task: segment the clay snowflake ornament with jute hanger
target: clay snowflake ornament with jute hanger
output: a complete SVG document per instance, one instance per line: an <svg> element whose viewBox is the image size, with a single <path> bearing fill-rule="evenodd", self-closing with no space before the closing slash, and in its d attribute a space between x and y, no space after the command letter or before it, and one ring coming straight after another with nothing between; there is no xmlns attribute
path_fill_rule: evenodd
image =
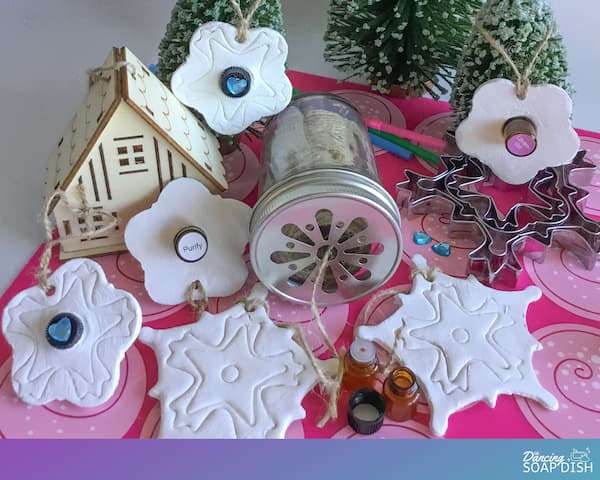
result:
<svg viewBox="0 0 600 480"><path fill-rule="evenodd" d="M247 266L242 257L248 241L248 228L251 209L244 203L214 195L201 183L188 177L169 182L151 208L140 213L131 219L126 228L124 238L130 253L140 262L145 275L145 286L150 297L159 304L174 305L188 301L189 287L199 281L204 295L210 297L220 297L232 295L242 287L248 276Z"/></svg>
<svg viewBox="0 0 600 480"><path fill-rule="evenodd" d="M414 273L414 281L411 293L396 296L401 307L379 325L358 327L358 337L376 342L393 354L397 360L414 372L431 408L431 431L440 437L446 432L450 415L479 401L484 401L493 408L499 394L514 394L534 399L549 409L558 409L558 401L539 383L533 368L531 355L542 347L529 333L526 323L526 312L529 304L542 296L538 287L529 287L522 291L509 292L499 291L484 286L473 277L458 279L428 268L424 258L418 255L413 260L417 268Z"/></svg>
<svg viewBox="0 0 600 480"><path fill-rule="evenodd" d="M301 405L303 398L317 384L318 376L305 351L293 339L293 330L276 326L269 318L266 309L267 289L258 283L244 303L240 303L218 314L203 313L196 323L164 330L144 328L140 335L141 341L150 345L155 352L158 360L159 380L149 393L161 401L161 418L159 436L163 438L283 438L290 423L305 417L305 412Z"/></svg>
<svg viewBox="0 0 600 480"><path fill-rule="evenodd" d="M176 70L171 81L172 91L181 102L201 113L211 129L223 135L233 135L241 133L253 123L264 117L275 115L283 110L290 102L292 95L292 85L285 73L285 64L288 52L288 46L283 36L276 31L268 28L245 29L244 35L240 38L240 28L223 22L210 22L200 26L191 39L189 56L186 62Z"/></svg>
<svg viewBox="0 0 600 480"><path fill-rule="evenodd" d="M47 279L53 290L47 293L38 285L21 292L10 301L4 311L2 322L2 332L12 348L12 385L17 396L25 402L34 405L42 405L54 401L66 401L81 407L94 407L105 403L114 393L119 382L120 365L125 353L135 341L141 328L142 316L140 305L132 295L116 288L108 282L102 268L92 260L80 259L66 262Z"/></svg>

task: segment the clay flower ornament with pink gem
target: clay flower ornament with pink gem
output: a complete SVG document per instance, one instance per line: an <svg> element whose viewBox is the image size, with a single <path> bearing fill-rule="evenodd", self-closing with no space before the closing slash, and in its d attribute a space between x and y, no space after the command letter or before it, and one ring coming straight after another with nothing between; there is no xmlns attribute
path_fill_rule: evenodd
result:
<svg viewBox="0 0 600 480"><path fill-rule="evenodd" d="M534 178L539 171L549 167L556 167L571 163L580 148L580 140L571 123L572 101L566 91L555 85L542 85L529 87L525 99L520 99L516 93L517 87L512 81L504 79L497 79L484 83L474 94L472 109L467 119L460 124L456 131L456 141L458 148L466 154L475 157L490 168L496 176L507 183L517 185L524 184Z"/></svg>
<svg viewBox="0 0 600 480"><path fill-rule="evenodd" d="M171 81L172 91L181 102L201 113L211 129L223 135L233 135L241 133L253 123L264 117L274 115L282 111L290 102L292 95L292 85L285 72L288 49L287 43L282 35L270 28L254 28L247 31L245 41L237 41L238 29L232 25L221 22L210 22L200 26L191 38L189 55L186 62L176 70Z"/></svg>
<svg viewBox="0 0 600 480"><path fill-rule="evenodd" d="M120 374L120 364L126 352L136 340L142 324L141 307L132 295L116 288L108 282L99 264L87 259L67 261L48 278L54 289L47 295L42 288L35 286L21 292L9 302L4 311L2 321L2 332L12 348L12 386L17 396L27 404L42 405L54 401L66 401L81 407L95 407L108 401L118 386Z"/></svg>
<svg viewBox="0 0 600 480"><path fill-rule="evenodd" d="M207 297L229 296L241 289L249 275L243 256L247 243L251 209L244 203L214 195L201 183L189 178L182 178L169 182L150 209L143 211L131 219L125 230L125 242L130 252L140 263L144 271L146 291L157 304L176 305L190 300L187 296L192 285L199 281Z"/></svg>

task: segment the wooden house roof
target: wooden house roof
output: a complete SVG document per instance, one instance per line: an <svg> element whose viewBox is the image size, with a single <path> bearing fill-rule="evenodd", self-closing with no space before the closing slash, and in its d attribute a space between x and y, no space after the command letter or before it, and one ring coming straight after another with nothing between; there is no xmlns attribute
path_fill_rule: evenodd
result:
<svg viewBox="0 0 600 480"><path fill-rule="evenodd" d="M91 79L89 91L80 109L74 116L49 160L45 195L47 199L57 189L65 190L70 184L98 139L116 111L121 102L125 102L139 114L140 118L147 122L167 141L211 182L215 190L222 191L227 188L227 183L217 140L170 91L131 51L124 47L119 49L113 48L102 66L101 79Z"/></svg>

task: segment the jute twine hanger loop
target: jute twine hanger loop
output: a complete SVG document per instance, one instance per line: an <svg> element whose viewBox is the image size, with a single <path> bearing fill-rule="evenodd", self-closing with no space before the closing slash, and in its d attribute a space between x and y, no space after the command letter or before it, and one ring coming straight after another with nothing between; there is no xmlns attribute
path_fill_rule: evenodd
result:
<svg viewBox="0 0 600 480"><path fill-rule="evenodd" d="M112 78L109 76L104 76L104 73L109 72L118 71L123 67L127 67L129 72L130 73L135 76L138 73L134 64L128 61L118 61L113 64L105 66L97 67L89 69L86 72L89 78L89 86L90 88L99 81L109 82Z"/></svg>
<svg viewBox="0 0 600 480"><path fill-rule="evenodd" d="M531 60L524 70L520 71L516 64L504 47L498 40L494 38L490 32L478 21L476 27L493 49L497 51L512 69L516 76L517 95L519 99L524 100L527 95L528 89L530 85L530 76L537 61L556 31L556 25L554 25L547 31L546 35L536 50Z"/></svg>
<svg viewBox="0 0 600 480"><path fill-rule="evenodd" d="M301 327L296 324L279 324L282 326L294 330L297 339L307 355L312 366L316 373L319 380L319 384L322 392L329 397L327 403L327 410L325 414L318 424L318 427L323 427L330 419L335 420L338 414L337 404L338 402L344 366L343 359L346 351L342 349L338 352L325 327L322 321L316 298L318 290L324 279L327 266L329 262L330 255L334 247L330 246L321 259L314 281L311 300L311 310L313 318L332 357L338 361L338 367L336 373L327 372L323 369L319 361L312 350Z"/></svg>
<svg viewBox="0 0 600 480"><path fill-rule="evenodd" d="M389 299L399 294L407 293L405 287L393 287L388 289L380 291L371 297L363 309L359 319L359 325L366 325L376 305L379 305ZM388 360L385 364L380 365L379 371L383 376L387 377L398 363L394 355L397 348L402 337L402 333L401 329L397 329L395 333L394 343L391 350ZM441 268L435 267L431 268L423 264L416 264L411 271L410 278L413 282L415 277L420 275L430 282L434 280L438 274L442 272Z"/></svg>
<svg viewBox="0 0 600 480"><path fill-rule="evenodd" d="M45 231L45 247L41 256L39 266L36 275L38 285L46 294L50 294L54 288L49 282L49 277L52 273L49 267L53 247L64 241L80 239L87 239L98 236L111 231L115 229L119 222L118 218L110 214L100 210L93 209L89 205L83 184L79 183L77 187L77 192L81 202L81 208L77 209L71 205L65 191L57 191L50 197L46 203L43 215L43 220ZM84 219L85 232L80 235L68 235L61 238L54 239L53 234L54 226L51 220L51 211L59 201L63 201L67 207L79 218ZM99 217L109 220L107 224L96 230L93 217Z"/></svg>
<svg viewBox="0 0 600 480"><path fill-rule="evenodd" d="M185 296L186 302L190 305L192 309L195 314L200 314L205 311L208 306L208 298L205 290L202 284L199 280L195 280L197 281L192 282L188 288Z"/></svg>
<svg viewBox="0 0 600 480"><path fill-rule="evenodd" d="M262 2L262 0L254 0L247 13L244 17L240 4L238 0L230 0L230 3L236 17L235 23L237 30L236 40L241 43L244 43L247 39L247 35L251 25L251 22L258 8Z"/></svg>

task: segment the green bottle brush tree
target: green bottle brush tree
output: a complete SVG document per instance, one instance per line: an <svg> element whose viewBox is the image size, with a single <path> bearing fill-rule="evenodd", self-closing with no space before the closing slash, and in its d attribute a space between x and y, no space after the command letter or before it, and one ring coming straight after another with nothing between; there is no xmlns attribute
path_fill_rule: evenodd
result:
<svg viewBox="0 0 600 480"><path fill-rule="evenodd" d="M410 95L428 93L437 99L452 83L453 75L465 41L470 31L473 16L481 6L481 0L331 0L326 36L325 59L333 64L341 71L353 76L365 76L374 89L382 93L390 93L392 87L397 85Z"/></svg>
<svg viewBox="0 0 600 480"><path fill-rule="evenodd" d="M175 70L186 60L189 53L189 43L193 34L201 24L213 21L219 21L231 23L236 18L229 0L177 0L171 14L171 18L167 27L166 32L159 45L159 60L157 68L157 76L168 86ZM268 27L283 33L283 21L280 0L263 0L253 18L252 27ZM254 0L239 0L242 11L246 11Z"/></svg>
<svg viewBox="0 0 600 480"><path fill-rule="evenodd" d="M477 16L458 65L451 101L456 117L456 126L466 118L470 111L474 94L478 87L491 79L504 78L515 81L515 73L511 67L483 36L481 29L488 32L506 51L519 70L523 71L532 60L550 30L555 29L555 21L553 11L546 0L488 0ZM562 38L559 33L554 33L539 55L529 76L531 85L550 83L561 87L570 92L571 88L568 78L568 69L566 53Z"/></svg>

